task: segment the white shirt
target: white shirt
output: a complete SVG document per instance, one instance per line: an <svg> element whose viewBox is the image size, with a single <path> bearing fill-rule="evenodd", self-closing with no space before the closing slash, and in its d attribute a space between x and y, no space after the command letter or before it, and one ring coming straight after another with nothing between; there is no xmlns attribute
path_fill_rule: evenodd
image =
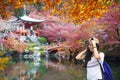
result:
<svg viewBox="0 0 120 80"><path fill-rule="evenodd" d="M87 67L87 80L95 80L102 79L102 75L100 66L96 58L94 56L90 58L92 59L88 62ZM99 52L101 53L99 54L101 58L102 59L98 61L102 64L104 60L104 53L103 52Z"/></svg>

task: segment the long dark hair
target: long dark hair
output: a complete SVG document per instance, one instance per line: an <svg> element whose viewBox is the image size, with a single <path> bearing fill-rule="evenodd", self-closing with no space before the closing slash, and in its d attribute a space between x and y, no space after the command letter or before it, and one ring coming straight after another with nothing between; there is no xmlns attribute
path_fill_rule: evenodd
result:
<svg viewBox="0 0 120 80"><path fill-rule="evenodd" d="M92 50L91 52L90 50L88 46L88 45L90 41L89 41L87 45L87 49L85 58L85 62L84 67L86 67L88 62L89 61L90 61L93 54ZM99 44L96 43L97 50L99 51ZM93 40L92 38L91 40Z"/></svg>

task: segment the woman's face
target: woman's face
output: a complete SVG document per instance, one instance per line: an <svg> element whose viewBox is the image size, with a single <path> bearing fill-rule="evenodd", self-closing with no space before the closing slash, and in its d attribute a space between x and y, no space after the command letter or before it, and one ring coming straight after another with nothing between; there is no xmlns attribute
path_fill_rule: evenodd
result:
<svg viewBox="0 0 120 80"><path fill-rule="evenodd" d="M92 42L89 42L88 47L89 48L91 52L93 52L93 48L94 50Z"/></svg>

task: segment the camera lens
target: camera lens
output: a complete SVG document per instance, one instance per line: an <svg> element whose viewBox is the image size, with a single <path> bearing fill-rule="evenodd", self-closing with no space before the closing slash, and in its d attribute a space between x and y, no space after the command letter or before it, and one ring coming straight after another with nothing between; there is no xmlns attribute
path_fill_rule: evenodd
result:
<svg viewBox="0 0 120 80"><path fill-rule="evenodd" d="M93 38L90 39L93 40Z"/></svg>

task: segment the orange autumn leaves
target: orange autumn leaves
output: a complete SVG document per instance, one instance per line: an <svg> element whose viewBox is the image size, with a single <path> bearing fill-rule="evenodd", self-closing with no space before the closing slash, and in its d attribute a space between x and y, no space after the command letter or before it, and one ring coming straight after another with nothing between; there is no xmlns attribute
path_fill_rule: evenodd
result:
<svg viewBox="0 0 120 80"><path fill-rule="evenodd" d="M73 22L77 24L81 24L83 22L87 20L89 20L93 17L99 18L102 14L102 13L107 12L107 7L111 2L111 0L0 0L0 16L1 14L2 18L6 19L7 18L15 12L13 12L11 11L17 8L23 7L24 4L29 4L34 3L35 5L38 1L39 2L43 4L43 9L46 10L51 10L52 12L52 14L60 16L62 19L68 22Z"/></svg>
<svg viewBox="0 0 120 80"><path fill-rule="evenodd" d="M45 10L50 9L52 10L52 14L59 15L62 19L67 21L69 22L73 22L79 24L80 24L85 21L88 20L89 20L93 17L100 18L98 17L102 16L102 13L107 12L107 5L109 5L111 1L112 0L64 0L66 1L60 0L40 0L41 3L44 4L44 8Z"/></svg>
<svg viewBox="0 0 120 80"><path fill-rule="evenodd" d="M0 0L0 15L3 19L7 19L14 13L13 10L18 8L23 7L24 4L28 4L35 3L38 1L36 0Z"/></svg>
<svg viewBox="0 0 120 80"><path fill-rule="evenodd" d="M13 39L15 38L9 37L6 41L4 45L4 49L6 50L10 50L11 49L21 53L22 52L27 49L27 45L25 43L21 42L18 42L20 41Z"/></svg>

